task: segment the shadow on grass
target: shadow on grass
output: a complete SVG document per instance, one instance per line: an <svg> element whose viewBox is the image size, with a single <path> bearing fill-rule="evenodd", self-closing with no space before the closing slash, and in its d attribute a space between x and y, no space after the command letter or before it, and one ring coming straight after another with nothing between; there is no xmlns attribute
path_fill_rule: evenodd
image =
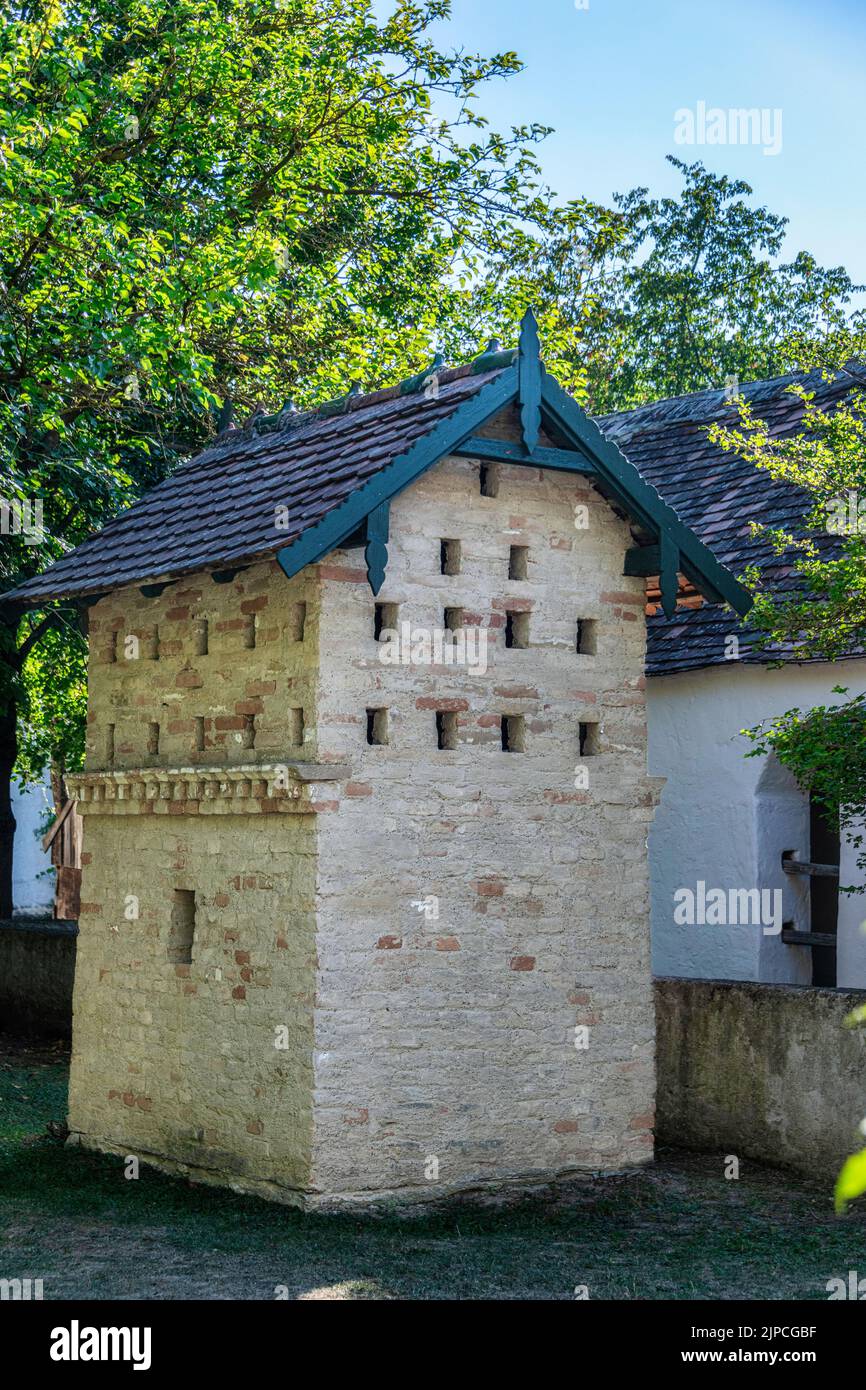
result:
<svg viewBox="0 0 866 1390"><path fill-rule="evenodd" d="M65 1148L43 1130L65 1114L65 1068L61 1062L19 1067L13 1057L0 1066L0 1214L6 1230L6 1255L49 1275L48 1296L172 1298L273 1298L278 1288L289 1298L573 1298L577 1286L587 1286L591 1298L826 1298L826 1279L855 1268L865 1226L860 1212L841 1222L833 1216L829 1193L792 1177L745 1163L738 1182L725 1181L722 1156L676 1154L634 1176L580 1181L550 1190L544 1197L497 1208L467 1199L422 1215L307 1215L294 1209L163 1175L142 1165L138 1179L126 1179L123 1160Z"/></svg>

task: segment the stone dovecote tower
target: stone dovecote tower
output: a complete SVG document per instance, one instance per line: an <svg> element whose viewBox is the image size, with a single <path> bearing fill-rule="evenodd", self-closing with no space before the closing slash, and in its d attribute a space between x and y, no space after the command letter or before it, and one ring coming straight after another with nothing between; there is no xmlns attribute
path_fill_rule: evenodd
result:
<svg viewBox="0 0 866 1390"><path fill-rule="evenodd" d="M89 706L86 769L70 781L85 825L69 1127L79 1143L269 1197L310 1206L547 1181L583 1171L621 1169L651 1159L654 1082L646 836L659 787L647 776L644 699L645 577L658 575L662 606L672 615L681 583L744 613L747 595L542 367L532 315L526 315L518 351L489 350L465 368L433 368L399 387L233 428L91 540L6 598L22 607L75 597L90 615Z"/></svg>

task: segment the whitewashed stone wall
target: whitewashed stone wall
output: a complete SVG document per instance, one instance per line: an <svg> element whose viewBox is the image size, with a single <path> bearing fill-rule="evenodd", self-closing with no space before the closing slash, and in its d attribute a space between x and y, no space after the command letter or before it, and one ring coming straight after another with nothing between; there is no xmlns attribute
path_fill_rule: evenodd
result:
<svg viewBox="0 0 866 1390"><path fill-rule="evenodd" d="M781 891L784 920L808 928L809 880L783 873L782 853L792 851L800 858L808 858L809 834L808 800L793 778L770 758L747 758L751 745L740 732L795 707L804 709L841 702L866 688L866 661L861 660L788 666L773 670L731 662L724 666L650 679L648 692L650 770L664 779L664 790L651 834L653 972L657 975L807 984L811 979L810 949L784 943L778 935L766 934L760 925L678 925L674 919L675 892L699 882L726 890L762 888ZM866 901L861 894L840 894L836 977L840 988L866 988ZM840 883L862 884L854 848L843 838ZM850 696L834 694L834 686L849 687Z"/></svg>
<svg viewBox="0 0 866 1390"><path fill-rule="evenodd" d="M319 818L317 1051L313 1186L326 1192L415 1189L421 1195L461 1186L631 1165L652 1157L653 1023L648 952L646 836L655 794L645 767L643 583L621 577L630 532L585 482L563 474L503 466L497 498L481 497L477 463L445 459L392 505L390 559L380 601L398 605L398 619L428 630L442 627L444 607L463 607L465 624L480 626L488 641L489 670L382 665L373 635L373 601L356 553L335 555L322 567L319 744L321 757L350 761L354 772L338 811ZM506 609L530 612L529 649L505 649L504 632ZM502 752L500 719L510 712L525 716L526 752ZM366 741L366 709L387 707L391 742L371 748ZM457 750L437 750L435 710L458 713ZM578 655L575 648L577 618L597 620L597 655ZM440 539L461 541L461 573L440 574ZM580 758L579 723L599 720L599 753ZM528 579L508 580L509 546L528 546ZM589 507L589 528L575 529L575 505ZM433 898L439 919L430 921L415 905ZM588 788L575 789L578 765L588 772ZM586 1050L574 1046L578 1027L588 1029Z"/></svg>

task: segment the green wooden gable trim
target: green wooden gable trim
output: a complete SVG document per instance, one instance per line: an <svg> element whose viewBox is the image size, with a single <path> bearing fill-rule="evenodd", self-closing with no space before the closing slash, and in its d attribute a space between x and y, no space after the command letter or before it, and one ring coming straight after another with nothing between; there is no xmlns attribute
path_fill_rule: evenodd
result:
<svg viewBox="0 0 866 1390"><path fill-rule="evenodd" d="M376 509L389 502L425 471L448 454L517 396L517 368L511 366L483 387L426 435L415 441L411 448L369 479L342 503L286 547L279 550L276 558L289 579L343 544L367 519ZM373 561L381 560L381 550L371 550ZM373 537L374 546L384 544L381 534Z"/></svg>
<svg viewBox="0 0 866 1390"><path fill-rule="evenodd" d="M537 445L541 425L542 368L537 323L532 310L528 308L521 324L518 352L518 370L520 414L523 444L527 453L531 453Z"/></svg>
<svg viewBox="0 0 866 1390"><path fill-rule="evenodd" d="M596 479L604 491L608 492L628 514L658 539L663 607L668 617L672 615L676 600L676 572L680 571L713 602L726 602L742 617L752 607L752 599L748 592L663 500L658 493L553 378L544 372L542 386L542 411L557 432L594 461Z"/></svg>
<svg viewBox="0 0 866 1390"><path fill-rule="evenodd" d="M379 504L366 518L366 532L365 561L367 569L368 580L374 596L378 594L385 577L388 555L387 545L389 537L389 519L390 503L386 501Z"/></svg>
<svg viewBox="0 0 866 1390"><path fill-rule="evenodd" d="M589 475L622 510L654 538L654 544L627 551L624 572L629 575L659 574L663 611L670 617L675 612L680 572L712 603L727 603L742 617L753 605L750 594L715 557L578 405L542 367L535 316L528 310L522 324L517 359L475 395L352 494L346 500L276 555L280 565L289 578L344 544L364 544L368 578L373 594L378 593L386 576L389 502L443 457L453 454ZM518 444L479 436L475 432L513 402L519 406L522 443ZM537 445L542 425L571 448L550 448ZM419 390L435 371L437 362L410 383ZM513 354L496 354L512 362Z"/></svg>
<svg viewBox="0 0 866 1390"><path fill-rule="evenodd" d="M453 455L499 462L514 463L591 475L595 470L592 462L577 451L537 446L527 453L524 444L516 444L494 438L472 435L461 445L452 450Z"/></svg>

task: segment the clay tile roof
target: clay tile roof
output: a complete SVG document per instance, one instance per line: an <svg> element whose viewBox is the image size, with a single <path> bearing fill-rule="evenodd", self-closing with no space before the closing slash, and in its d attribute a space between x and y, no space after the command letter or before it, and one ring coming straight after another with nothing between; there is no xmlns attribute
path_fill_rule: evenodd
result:
<svg viewBox="0 0 866 1390"><path fill-rule="evenodd" d="M242 429L229 429L208 447L50 568L14 589L14 601L93 596L131 583L156 582L200 570L223 569L276 553L345 499L369 477L405 451L499 374L498 370L478 372L471 364L438 372L436 393L395 387L343 401L317 411L255 420Z"/></svg>
<svg viewBox="0 0 866 1390"><path fill-rule="evenodd" d="M766 544L750 534L750 521L786 528L791 535L804 534L803 518L811 506L809 496L787 483L774 481L767 472L709 442L708 426L716 421L737 426L737 411L723 390L712 390L659 402L596 419L598 425L723 564L739 577L749 563L759 563L781 589L793 587L793 557L774 555ZM730 611L711 604L690 609L680 609L670 621L658 614L649 618L647 670L652 676L726 663L724 636L734 632L740 637L740 661L765 662L756 633ZM826 409L846 397L858 379L843 373L830 384L815 372L807 376L789 376L739 386L740 394L752 404L756 417L766 422L773 437L789 437L802 429L803 404L787 387L798 380L816 394L816 403ZM839 540L829 535L817 539L829 555L838 551ZM772 655L784 659L784 651Z"/></svg>

